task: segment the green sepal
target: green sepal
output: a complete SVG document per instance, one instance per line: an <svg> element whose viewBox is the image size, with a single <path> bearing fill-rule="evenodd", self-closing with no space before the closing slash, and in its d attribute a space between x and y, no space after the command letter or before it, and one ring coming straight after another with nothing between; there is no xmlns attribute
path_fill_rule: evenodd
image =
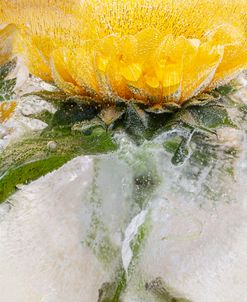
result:
<svg viewBox="0 0 247 302"><path fill-rule="evenodd" d="M147 113L158 114L170 113L174 113L180 109L182 107L178 104L173 102L167 102L162 105L163 106L158 105L150 106L152 107L145 108L145 110Z"/></svg>
<svg viewBox="0 0 247 302"><path fill-rule="evenodd" d="M15 69L16 65L16 60L12 60L1 66L0 67L0 82L4 81L5 79L10 73L11 72Z"/></svg>
<svg viewBox="0 0 247 302"><path fill-rule="evenodd" d="M126 106L112 106L104 108L103 108L99 114L99 118L104 122L106 126L112 129L113 129L117 122L118 121L120 121L124 114L126 109Z"/></svg>
<svg viewBox="0 0 247 302"><path fill-rule="evenodd" d="M72 130L72 134L75 133L81 133L88 136L89 135L91 135L94 130L97 129L98 129L98 133L101 129L101 131L106 131L106 127L104 123L98 118L94 118L93 120L87 121L85 120L79 123L73 125L71 129Z"/></svg>
<svg viewBox="0 0 247 302"><path fill-rule="evenodd" d="M125 116L123 122L123 126L126 132L127 133L138 143L143 139L145 138L145 132L148 128L148 117L144 110L140 109L140 107L135 104L129 104L126 109Z"/></svg>
<svg viewBox="0 0 247 302"><path fill-rule="evenodd" d="M55 113L52 120L52 126L65 125L71 125L87 120L92 120L97 115L99 111L98 107L95 107L94 104L89 103L85 104L83 103L79 103L71 100L61 104L60 108L55 112Z"/></svg>
<svg viewBox="0 0 247 302"><path fill-rule="evenodd" d="M12 98L14 95L14 90L16 83L16 78L8 79L6 79L11 72L13 71L16 66L16 62L17 61L13 60L0 67L0 102L3 101L7 101L12 100Z"/></svg>
<svg viewBox="0 0 247 302"><path fill-rule="evenodd" d="M231 119L227 110L223 104L216 102L210 102L203 105L195 105L188 107L183 108L175 114L171 116L171 117L164 126L165 129L171 129L175 128L181 124L184 128L188 127L196 131L201 131L211 133L216 133L217 129L225 127L237 128L237 125L233 123Z"/></svg>
<svg viewBox="0 0 247 302"><path fill-rule="evenodd" d="M233 80L232 82L231 80L231 83L217 87L214 91L216 93L217 93L222 96L226 96L235 92L236 92L239 87L239 86L237 82Z"/></svg>

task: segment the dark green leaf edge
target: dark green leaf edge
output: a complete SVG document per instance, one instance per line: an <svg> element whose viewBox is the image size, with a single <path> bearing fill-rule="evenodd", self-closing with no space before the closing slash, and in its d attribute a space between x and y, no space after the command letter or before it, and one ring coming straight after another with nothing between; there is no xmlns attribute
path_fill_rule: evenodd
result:
<svg viewBox="0 0 247 302"><path fill-rule="evenodd" d="M70 129L56 129L53 131L45 132L33 138L26 139L19 143L6 148L0 155L0 202L2 202L13 193L16 191L16 186L20 184L24 184L34 180L60 167L68 161L79 155L84 155L110 152L116 150L117 146L109 133L100 128L94 128L89 136L82 133L72 133Z"/></svg>

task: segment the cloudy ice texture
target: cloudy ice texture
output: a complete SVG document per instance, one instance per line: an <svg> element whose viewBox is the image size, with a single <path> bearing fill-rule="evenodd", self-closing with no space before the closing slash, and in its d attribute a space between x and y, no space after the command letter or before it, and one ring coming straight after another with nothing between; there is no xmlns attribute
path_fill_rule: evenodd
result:
<svg viewBox="0 0 247 302"><path fill-rule="evenodd" d="M1 270L0 274L1 292L0 301L18 302L53 301L97 301L97 292L94 287L100 287L107 275L102 266L88 249L83 247L81 243L83 223L81 202L90 182L92 175L92 160L88 158L81 158L73 161L58 172L53 173L26 187L15 195L11 201L13 205L10 211L1 217L0 240L0 264Z"/></svg>
<svg viewBox="0 0 247 302"><path fill-rule="evenodd" d="M1 302L33 302L37 301L48 302L98 302L98 291L104 282L111 282L116 263L107 264L98 257L94 250L102 239L101 228L97 232L94 248L85 244L85 240L90 232L92 213L96 213L106 229L113 247L121 252L124 243L126 255L120 253L120 261L127 264L129 255L125 235L130 232L131 222L138 221L139 209L134 207L133 196L133 181L138 166L141 170L140 151L137 147L129 146L123 136L121 143L123 147L118 153L106 155L78 157L57 170L19 189L7 202L1 205L0 228L0 266ZM149 234L141 250L135 273L131 276L126 290L122 297L123 302L144 302L157 301L148 293L140 289L140 284L151 281L159 277L163 279L167 285L180 295L196 302L224 302L247 301L246 291L247 285L247 233L246 180L245 153L242 154L237 166L238 171L234 183L219 184L231 190L232 201L227 201L223 195L216 203L209 199L200 199L200 193L193 192L193 199L188 191L182 194L180 190L174 190L174 185L180 181L183 187L190 188L189 179L184 179L183 168L175 168L170 165L168 156L162 148L146 146L142 153L154 156L144 167L154 165L157 175L162 176L160 184L151 196L147 206L151 218ZM97 193L90 194L96 184ZM203 182L195 184L201 186ZM93 202L90 197L94 196Z"/></svg>
<svg viewBox="0 0 247 302"><path fill-rule="evenodd" d="M117 137L120 147L118 152L106 155L77 157L61 168L27 185L20 186L17 192L4 203L0 205L0 302L97 302L100 289L104 283L114 280L114 274L120 262L127 271L133 255L130 246L130 241L138 230L140 224L149 216L149 231L140 250L133 275L128 274L128 285L121 298L123 302L157 302L156 298L145 290L145 284L159 278L177 295L195 302L226 302L247 301L247 166L246 138L243 132L234 129L218 132L219 139L226 144L237 146L241 145L240 157L236 160L234 180L220 177L218 173L212 173L212 167L204 167L195 179L187 171L197 174L196 168L186 163L180 167L174 167L170 162L170 157L158 141L141 147L136 147L124 136ZM6 145L20 135L35 130L39 131L44 126L28 118L28 113L42 104L38 100L33 100L19 106L16 115L2 127L2 146ZM137 205L134 197L136 193L134 181L137 176L147 172L159 179L158 184L150 195L145 206ZM107 239L113 256L106 260L100 257L102 242ZM207 185L216 191L221 188L215 200L203 193ZM96 216L98 225L92 223ZM20 133L15 134L21 124Z"/></svg>

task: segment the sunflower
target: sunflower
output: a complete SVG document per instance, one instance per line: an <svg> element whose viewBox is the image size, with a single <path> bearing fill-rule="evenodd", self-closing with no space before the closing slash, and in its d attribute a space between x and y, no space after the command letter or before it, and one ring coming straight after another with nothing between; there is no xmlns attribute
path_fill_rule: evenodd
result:
<svg viewBox="0 0 247 302"><path fill-rule="evenodd" d="M53 82L67 94L89 96L98 102L113 102L121 97L124 101L138 100L150 106L164 106L167 102L181 104L189 99L203 92L225 84L235 77L247 67L247 37L246 33L247 13L247 2L243 0L188 0L180 0L175 2L171 0L105 0L75 1L54 0L30 1L25 0L17 1L1 0L0 21L14 24L18 29L18 37L15 41L14 52L24 57L31 73L49 82Z"/></svg>
<svg viewBox="0 0 247 302"><path fill-rule="evenodd" d="M196 205L215 220L215 210L232 205L236 211L243 188L239 188L246 173L247 87L245 77L226 85L247 67L247 0L0 0L0 58L0 122L6 122L17 104L13 101L14 94L19 107L12 121L2 125L4 141L0 156L0 205L18 190L18 194L8 201L6 211L22 195L21 202L25 201L23 193L27 192L27 203L20 207L31 213L29 205L33 199L36 219L38 201L44 203L44 196L49 196L49 203L61 215L51 200L76 210L74 197L83 201L83 231L79 238L83 249L98 265L92 274L95 291L90 289L90 269L82 275L87 282L75 287L80 301L116 302L125 301L198 301L197 294L205 301L205 293L184 288L189 281L182 287L171 288L167 268L172 271L174 261L166 262L168 240L173 250L184 246L189 252L190 241L193 254L171 254L170 260L181 258L187 268L189 257L194 262L194 241L199 237L200 248L204 239L208 242L208 233L203 232L205 224L211 226L196 209ZM15 57L21 57L32 75L19 90L18 84L26 79L21 71L15 75ZM61 283L55 282L49 299L66 300L65 291L58 295ZM70 165L29 187L28 183L56 170L66 163L81 156ZM27 278L27 300L30 296L29 287L35 295L38 284ZM198 265L199 286L209 292L211 288L202 286L201 269ZM185 218L185 235L179 221ZM85 298L85 292L92 293L93 299ZM39 290L36 297L41 301L43 292ZM18 206L11 215L18 218ZM106 271L101 283L98 275ZM47 85L35 77L55 85ZM48 270L57 273L57 266ZM197 218L198 214L203 219L202 224ZM234 225L230 220L229 229ZM151 255L151 263L146 255Z"/></svg>

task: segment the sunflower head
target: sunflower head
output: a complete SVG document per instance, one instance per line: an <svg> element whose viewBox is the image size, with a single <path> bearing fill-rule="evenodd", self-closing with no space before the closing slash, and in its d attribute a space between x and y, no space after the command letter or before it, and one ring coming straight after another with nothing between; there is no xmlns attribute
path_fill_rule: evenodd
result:
<svg viewBox="0 0 247 302"><path fill-rule="evenodd" d="M150 106L162 106L170 102L181 104L200 93L214 88L226 83L247 67L247 37L246 33L247 9L247 4L245 0L188 0L180 0L175 2L171 0L119 0L61 1L51 0L33 1L22 0L18 2L3 0L3 9L2 16L3 22L14 22L19 29L19 37L15 44L15 52L24 56L31 73L47 81L55 82L57 86L69 94L90 96L99 102L113 102L120 98L127 101L138 100Z"/></svg>

